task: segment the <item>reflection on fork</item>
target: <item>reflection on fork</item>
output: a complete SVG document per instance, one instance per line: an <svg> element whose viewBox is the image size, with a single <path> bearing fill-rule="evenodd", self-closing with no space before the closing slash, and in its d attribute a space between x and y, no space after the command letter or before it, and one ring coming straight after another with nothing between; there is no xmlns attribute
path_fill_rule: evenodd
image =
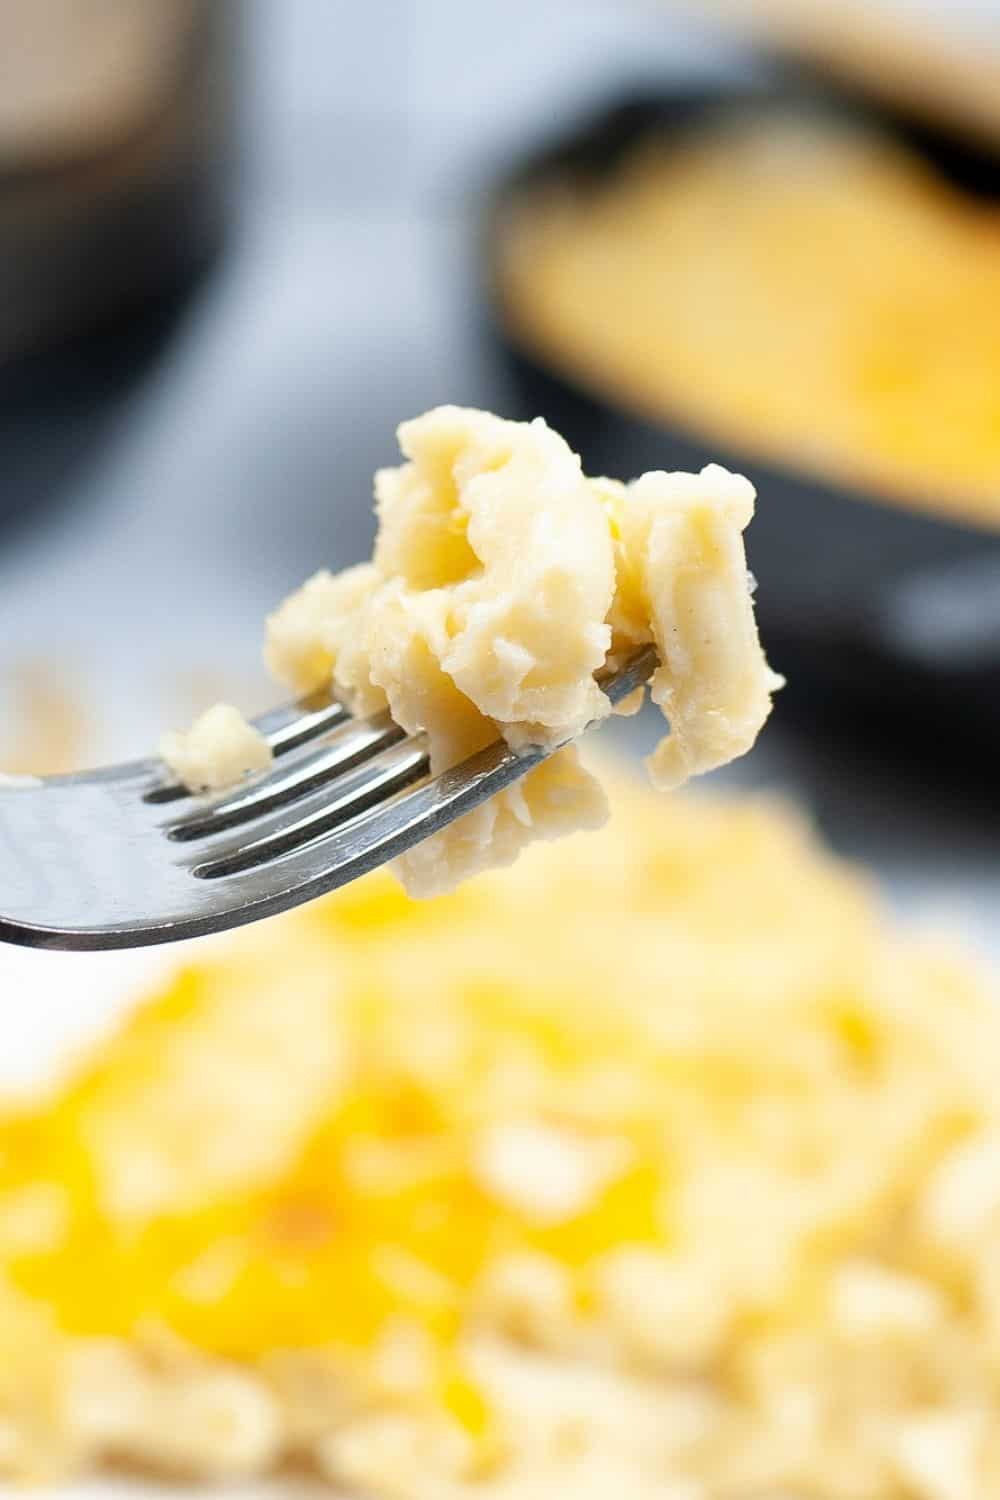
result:
<svg viewBox="0 0 1000 1500"><path fill-rule="evenodd" d="M554 746L513 750L501 739L446 772L430 778L425 737L407 735L385 713L359 720L330 698L312 698L277 710L256 721L275 753L276 765L239 788L204 798L165 781L162 762L153 759L72 776L57 776L0 791L0 940L55 949L101 949L158 943L214 932L272 915L345 884L410 849L521 778L553 753ZM615 705L649 679L657 664L655 649L646 646L600 685Z"/></svg>

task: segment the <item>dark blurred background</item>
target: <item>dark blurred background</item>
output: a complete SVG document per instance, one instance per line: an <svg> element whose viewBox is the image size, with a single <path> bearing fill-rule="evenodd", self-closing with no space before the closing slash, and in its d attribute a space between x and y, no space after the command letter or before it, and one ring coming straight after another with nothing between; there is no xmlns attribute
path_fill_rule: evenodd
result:
<svg viewBox="0 0 1000 1500"><path fill-rule="evenodd" d="M151 0L159 19L152 35L123 31L114 3L96 3L87 33L60 43L60 4L7 5L4 66L16 57L17 11L30 12L34 53L52 60L63 43L64 130L20 132L14 88L0 102L0 698L4 711L0 764L26 770L147 752L162 732L224 694L255 711L273 698L258 659L263 614L318 565L342 566L366 555L371 538L371 472L394 457L396 422L445 400L513 411L508 376L485 330L479 226L490 183L558 124L626 87L659 89L689 77L749 78L765 66L739 42L664 4L600 0L270 0L178 5L172 34L168 0ZM810 806L835 846L870 860L907 908L947 916L1000 946L1000 827L925 759L912 765L869 741L786 720L780 708L755 753L724 779L791 790ZM947 31L1000 27L994 0L960 6L919 7ZM106 39L108 72L80 79L74 46L96 56ZM109 137L83 140L81 123L104 109ZM643 722L612 732L638 746ZM95 226L84 209L99 198L105 217ZM107 224L120 224L116 252L108 254ZM114 106L131 122L116 141ZM928 703L928 732L945 733Z"/></svg>

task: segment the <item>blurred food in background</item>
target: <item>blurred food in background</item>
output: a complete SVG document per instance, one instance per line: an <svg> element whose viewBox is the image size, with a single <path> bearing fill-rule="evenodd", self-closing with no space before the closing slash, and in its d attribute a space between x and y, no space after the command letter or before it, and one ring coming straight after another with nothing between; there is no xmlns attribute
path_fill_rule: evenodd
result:
<svg viewBox="0 0 1000 1500"><path fill-rule="evenodd" d="M232 37L226 0L6 0L0 11L0 282L0 358L88 329L178 283L204 261L219 241L224 197L220 181L229 139Z"/></svg>
<svg viewBox="0 0 1000 1500"><path fill-rule="evenodd" d="M778 1493L827 1500L984 1500L1000 1486L996 1363L1000 1349L999 1009L974 965L893 931L865 877L823 852L787 808L764 802L661 800L622 782L609 829L528 854L515 871L485 877L434 903L412 904L387 875L370 879L185 968L50 1096L0 1125L0 1467L20 1476L57 1475L117 1463L194 1479L263 1474L295 1460L349 1492L400 1500L479 1495L514 1500L571 1493L747 1500Z"/></svg>
<svg viewBox="0 0 1000 1500"><path fill-rule="evenodd" d="M44 661L26 660L13 666L3 677L4 708L0 738L0 773L37 776L74 771L83 763L93 727L93 714L88 712L76 685L64 672Z"/></svg>
<svg viewBox="0 0 1000 1500"><path fill-rule="evenodd" d="M730 446L903 500L1000 526L1000 198L975 198L947 180L915 151L861 124L777 108L705 125L676 139L642 141L607 180L545 188L516 205L500 248L505 308L518 335L592 387L651 416L689 423Z"/></svg>
<svg viewBox="0 0 1000 1500"><path fill-rule="evenodd" d="M486 271L493 330L511 371L519 410L541 412L561 428L593 471L697 467L709 457L749 476L763 498L747 553L760 588L761 633L790 685L780 708L814 733L820 721L908 761L961 764L964 785L991 775L1000 740L1000 493L1000 130L959 118L947 89L936 110L932 33L881 16L840 50L832 45L845 12L817 27L776 24L789 8L765 5L751 33L766 44L747 57L768 69L757 81L687 78L621 95L516 163L491 196L486 223ZM897 88L890 57L882 78L867 50L884 45L898 27L900 58L918 51L927 64ZM949 36L945 74L953 83L959 44ZM980 83L994 38L969 68ZM926 733L929 702L948 735Z"/></svg>
<svg viewBox="0 0 1000 1500"><path fill-rule="evenodd" d="M962 137L995 151L1000 141L1000 92L997 88L1000 44L994 0L840 0L834 6L819 0L676 0L676 9L719 22L726 35L734 31L764 50L777 51L805 68L884 101L910 115L936 119Z"/></svg>

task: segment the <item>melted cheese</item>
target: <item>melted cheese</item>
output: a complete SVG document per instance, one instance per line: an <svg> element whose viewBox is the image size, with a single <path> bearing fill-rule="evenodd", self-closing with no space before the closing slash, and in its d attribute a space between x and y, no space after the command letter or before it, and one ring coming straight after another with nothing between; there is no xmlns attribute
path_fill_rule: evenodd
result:
<svg viewBox="0 0 1000 1500"><path fill-rule="evenodd" d="M483 412L444 407L400 427L405 464L375 478L379 526L373 561L336 576L319 572L268 621L267 659L274 673L301 692L330 681L357 713L386 708L407 731L428 733L432 771L443 771L502 735L513 747L542 744L557 753L533 773L399 861L398 870L412 894L439 893L486 866L509 863L526 843L603 822L606 807L598 785L566 743L612 711L594 673L645 643L655 643L660 659L651 694L670 719L671 734L650 761L656 784L671 788L748 750L767 716L778 679L769 670L757 639L742 540L755 500L750 482L713 465L698 475L650 473L630 485L585 478L578 458L544 422L514 423Z"/></svg>
<svg viewBox="0 0 1000 1500"><path fill-rule="evenodd" d="M341 1489L383 1500L528 1500L562 1494L758 1499L765 1493L873 1500L978 1500L999 1493L1000 1009L974 967L893 933L865 879L823 852L789 811L766 803L701 803L618 786L613 821L599 834L529 851L515 871L487 875L434 902L412 903L384 873L246 934L186 967L36 1107L0 1123L0 1470L35 1476L124 1462L197 1479L265 1475L305 1461Z"/></svg>

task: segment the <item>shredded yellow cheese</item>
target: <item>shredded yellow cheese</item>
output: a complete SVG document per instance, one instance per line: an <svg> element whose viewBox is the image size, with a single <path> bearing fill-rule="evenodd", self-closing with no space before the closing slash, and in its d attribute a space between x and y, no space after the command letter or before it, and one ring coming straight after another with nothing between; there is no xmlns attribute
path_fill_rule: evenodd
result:
<svg viewBox="0 0 1000 1500"><path fill-rule="evenodd" d="M368 879L313 907L267 924L178 974L45 1101L0 1125L0 1469L35 1476L122 1461L194 1478L235 1478L305 1461L337 1487L381 1500L532 1500L557 1494L747 1500L778 1494L825 1500L988 1500L1000 1490L1000 1010L976 969L893 931L866 879L820 850L797 818L778 804L666 800L622 784L605 831L531 850L513 871L484 876L433 902L412 903L388 875Z"/></svg>

